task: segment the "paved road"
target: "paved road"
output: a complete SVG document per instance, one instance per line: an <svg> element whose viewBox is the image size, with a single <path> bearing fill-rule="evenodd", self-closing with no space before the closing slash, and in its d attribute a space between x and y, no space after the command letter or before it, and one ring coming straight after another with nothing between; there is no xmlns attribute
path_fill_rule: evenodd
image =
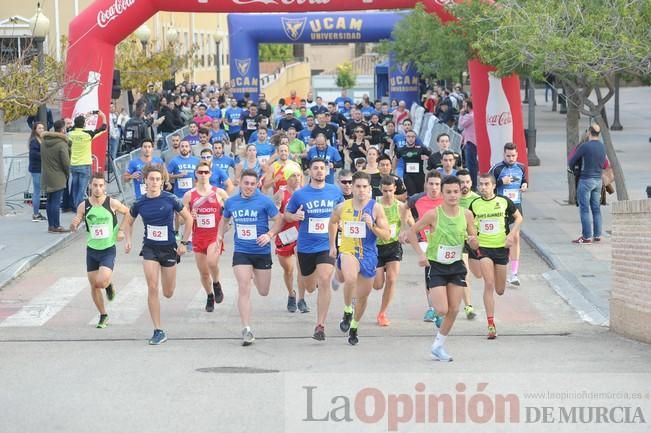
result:
<svg viewBox="0 0 651 433"><path fill-rule="evenodd" d="M422 273L410 251L406 256L396 300L390 311L392 327L379 329L372 321L379 305L379 293L372 295L367 316L360 326L360 345L351 348L336 327L342 308L341 292L335 293L328 321L327 341L319 344L310 338L316 313L286 313L284 292L277 266L269 298L253 297L256 343L250 348L241 347L233 276L229 269L230 251L221 260L226 298L213 314L202 311L204 298L191 256L179 266L178 288L173 299L163 301L163 323L171 340L157 348L145 344L152 331L146 307L145 288L139 257L120 253L114 281L119 295L108 307L112 325L102 331L94 328L97 317L86 286L82 239L76 240L0 291L0 379L2 383L0 432L113 431L217 431L240 432L355 431L383 431L387 428L376 423L350 423L347 427L323 422L300 422L308 416L306 386L317 386L339 395L367 385L390 388L403 380L428 383L430 391L454 393L454 384L460 379L472 385L488 380L495 391L511 385L510 391L540 390L531 384L556 386L559 392L579 372L592 381L606 371L634 373L632 383L648 376L650 348L610 334L606 328L587 325L546 283L542 275L549 268L526 246L523 251L520 289L510 289L497 303L498 340L485 340L485 322L478 282L473 280L478 318L472 322L460 317L447 345L456 360L450 364L433 363L427 354L434 333L431 325L421 321L425 303L422 286ZM321 413L330 401L321 394L312 401ZM405 431L432 431L414 425ZM456 431L472 427L461 423ZM553 381L554 373L566 373Z"/></svg>
<svg viewBox="0 0 651 433"><path fill-rule="evenodd" d="M488 383L487 395L514 393L520 398L521 422L505 426L495 424L496 416L481 426L482 431L550 431L549 424L523 422L525 415L536 415L542 406L564 407L607 406L640 407L649 423L650 346L617 337L604 326L590 326L580 319L589 318L596 324L606 314L610 282L610 247L608 235L602 245L585 248L568 243L579 231L578 212L565 204L563 117L552 112L538 95L538 152L543 164L531 170L532 187L525 197L525 233L534 239L533 245L555 265L553 270L524 244L520 275L523 287L509 290L497 303L498 340L485 341L485 320L481 305L481 289L474 279L474 300L480 317L472 323L460 317L446 346L455 359L450 365L433 362L427 357L434 330L421 320L425 305L421 272L412 253L406 255L388 330L379 328L372 322L379 304L379 292L371 298L366 320L360 325L360 346L351 348L336 328L342 308L342 294L335 292L328 322L328 340L322 344L310 339L316 314L288 314L278 265L269 298L253 297L256 344L248 349L240 346L240 329L228 251L222 262L226 301L211 315L202 310L204 299L191 256L179 268L179 285L173 299L163 301L163 323L171 340L159 347L146 346L151 330L140 263L136 255L119 255L118 272L114 279L119 294L109 309L111 324L105 331L93 328L97 317L85 283L83 244L80 238L46 235L44 225L29 222L29 209L0 219L4 237L0 243L0 297L0 415L0 432L115 432L223 431L228 432L376 432L389 430L389 409L376 421L361 422L358 411L351 409L352 422L332 422L346 411L333 412L329 422L300 420L322 418L336 405L345 406L339 395L356 396L362 387L376 387L386 394L401 392L413 395L421 381L429 392L459 396L458 382L467 388L466 401L481 393L479 383ZM624 132L614 134L632 197L638 199L649 179L645 165L650 153L645 106L651 92L650 88L622 90ZM559 424L556 418L553 431L648 431L646 424ZM477 431L470 419L449 424L414 423L416 416L396 431ZM617 394L606 398L581 393L599 391L640 392L641 400ZM12 277L44 256L43 261L13 282ZM552 397L532 397L528 392L551 391ZM605 228L610 229L609 214L605 212Z"/></svg>

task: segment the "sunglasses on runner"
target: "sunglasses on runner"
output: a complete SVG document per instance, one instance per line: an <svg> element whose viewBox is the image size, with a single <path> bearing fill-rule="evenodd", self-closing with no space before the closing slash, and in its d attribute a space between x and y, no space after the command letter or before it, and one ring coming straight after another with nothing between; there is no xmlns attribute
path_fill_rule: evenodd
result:
<svg viewBox="0 0 651 433"><path fill-rule="evenodd" d="M201 159L207 159L205 160L212 159L212 156L210 155L203 155L202 154Z"/></svg>
<svg viewBox="0 0 651 433"><path fill-rule="evenodd" d="M341 183L345 185L353 184L351 183L354 181L350 180L340 180L340 184Z"/></svg>
<svg viewBox="0 0 651 433"><path fill-rule="evenodd" d="M202 175L206 175L210 174L210 171L200 170L202 171L198 171L195 173Z"/></svg>

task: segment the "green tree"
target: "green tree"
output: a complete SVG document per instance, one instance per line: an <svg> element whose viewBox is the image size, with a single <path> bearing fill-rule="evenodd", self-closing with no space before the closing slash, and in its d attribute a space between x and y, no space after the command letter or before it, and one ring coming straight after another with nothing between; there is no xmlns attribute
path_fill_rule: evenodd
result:
<svg viewBox="0 0 651 433"><path fill-rule="evenodd" d="M344 89L349 89L354 87L356 83L356 76L353 70L353 65L349 62L341 64L336 67L336 84L339 88Z"/></svg>
<svg viewBox="0 0 651 433"><path fill-rule="evenodd" d="M259 57L260 61L265 61L269 62L274 61L288 61L293 59L293 46L290 44L259 44Z"/></svg>
<svg viewBox="0 0 651 433"><path fill-rule="evenodd" d="M499 75L505 76L513 73L542 80L545 72L552 73L565 89L568 101L567 132L567 148L571 150L579 141L579 114L589 116L600 124L608 156L615 170L617 196L620 201L628 199L625 181L602 110L606 103L614 94L614 78L617 73L632 76L648 76L651 72L651 2L644 0L500 0L496 7L479 0L471 0L447 7L460 20L453 25L440 26L451 37L468 46L472 57L495 66ZM573 201L573 182L569 183L569 199ZM408 41L395 41L408 47Z"/></svg>
<svg viewBox="0 0 651 433"><path fill-rule="evenodd" d="M160 82L170 79L181 67L188 67L189 62L193 60L193 55L197 48L193 46L185 54L179 54L178 43L168 45L159 51L153 52L155 41L149 42L146 52L142 49L141 42L132 34L116 46L115 67L121 74L121 84L123 88L144 92L148 82Z"/></svg>
<svg viewBox="0 0 651 433"><path fill-rule="evenodd" d="M5 177L3 159L3 144L5 122L10 122L36 113L40 105L60 103L62 101L63 89L67 84L85 86L86 82L73 79L64 79L64 63L58 61L50 56L44 56L43 68L39 68L38 59L33 53L30 45L23 50L24 56L8 61L0 57L0 211L0 215L5 215ZM85 92L91 91L91 87L86 87Z"/></svg>
<svg viewBox="0 0 651 433"><path fill-rule="evenodd" d="M457 36L462 30L457 22L442 24L437 17L425 11L423 4L419 3L408 16L397 24L392 33L393 39L382 42L379 49L384 54L393 53L400 62L412 61L423 78L435 79L458 80L460 76L467 68L467 63L471 55L470 45L462 38Z"/></svg>

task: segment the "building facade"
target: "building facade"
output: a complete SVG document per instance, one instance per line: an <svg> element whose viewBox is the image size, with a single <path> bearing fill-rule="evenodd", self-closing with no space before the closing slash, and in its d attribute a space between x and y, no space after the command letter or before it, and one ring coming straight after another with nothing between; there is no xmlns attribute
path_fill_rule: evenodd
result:
<svg viewBox="0 0 651 433"><path fill-rule="evenodd" d="M187 52L191 47L196 46L195 59L187 69L178 71L177 82L187 79L194 82L203 83L218 79L222 82L229 80L229 59L226 14L210 14L167 12L159 12L145 23L151 31L150 46L152 50L158 49L166 44L166 33L172 27L178 31L178 43L182 54ZM25 2L4 2L0 12L0 60L5 63L10 62L26 54L31 48L31 31L28 20L36 14L36 1ZM42 12L50 21L50 28L44 44L45 52L58 60L65 59L65 47L61 41L67 40L69 22L95 0L42 0L41 5ZM220 30L225 37L218 43L213 36Z"/></svg>

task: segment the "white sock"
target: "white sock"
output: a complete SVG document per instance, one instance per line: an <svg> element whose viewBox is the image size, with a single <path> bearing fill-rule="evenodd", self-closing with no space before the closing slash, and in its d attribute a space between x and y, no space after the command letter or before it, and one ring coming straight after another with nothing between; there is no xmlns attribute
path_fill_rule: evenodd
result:
<svg viewBox="0 0 651 433"><path fill-rule="evenodd" d="M435 338L435 340L433 344L433 347L436 348L444 345L445 341L447 336L443 335L439 332Z"/></svg>

